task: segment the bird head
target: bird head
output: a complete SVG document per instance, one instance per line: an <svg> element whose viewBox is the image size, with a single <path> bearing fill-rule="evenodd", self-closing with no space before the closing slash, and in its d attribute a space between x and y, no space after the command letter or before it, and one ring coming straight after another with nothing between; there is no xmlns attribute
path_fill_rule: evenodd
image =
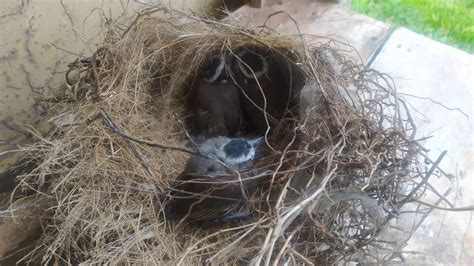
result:
<svg viewBox="0 0 474 266"><path fill-rule="evenodd" d="M215 137L209 139L198 145L198 149L201 154L208 156L214 157L218 159L227 165L232 167L239 168L245 163L250 161L254 159L258 147L261 143L264 137L252 138L254 139L239 138Z"/></svg>
<svg viewBox="0 0 474 266"><path fill-rule="evenodd" d="M202 79L206 82L212 84L216 84L225 83L228 81L229 77L226 68L226 61L225 56L219 54L215 54L217 55L212 56L210 60L206 62L202 69L201 76L202 74Z"/></svg>
<svg viewBox="0 0 474 266"><path fill-rule="evenodd" d="M254 159L258 145L260 144L263 138L259 137L260 138L250 139L241 138L231 139L219 148L218 153L218 158L228 165L234 166L238 166L243 164Z"/></svg>
<svg viewBox="0 0 474 266"><path fill-rule="evenodd" d="M246 79L254 80L256 78L258 79L264 75L268 74L268 64L267 59L263 56L252 51L244 50L237 54L238 58L236 60L237 66L239 71L244 75Z"/></svg>

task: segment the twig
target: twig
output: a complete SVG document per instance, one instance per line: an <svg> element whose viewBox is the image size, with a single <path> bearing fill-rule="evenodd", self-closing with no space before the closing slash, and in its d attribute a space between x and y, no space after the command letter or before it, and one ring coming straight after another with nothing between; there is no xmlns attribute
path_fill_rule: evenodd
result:
<svg viewBox="0 0 474 266"><path fill-rule="evenodd" d="M422 201L421 200L413 198L406 202L415 202L425 206L432 207L430 208L437 209L446 211L461 212L470 211L474 211L474 205L461 207L450 207L448 208L437 206L437 203L433 204ZM441 197L440 199L442 199Z"/></svg>
<svg viewBox="0 0 474 266"><path fill-rule="evenodd" d="M413 189L411 191L402 201L397 204L397 210L400 210L403 206L406 203L411 200L416 193L417 193L420 188L426 184L431 176L447 153L447 151L443 151L437 159L433 164L429 170L425 175L425 176L421 182Z"/></svg>
<svg viewBox="0 0 474 266"><path fill-rule="evenodd" d="M179 119L176 113L172 115L175 119L180 125L189 141L191 142L196 149L198 149L198 145L190 135L188 131L187 131L185 126L183 122Z"/></svg>
<svg viewBox="0 0 474 266"><path fill-rule="evenodd" d="M163 149L179 151L199 156L205 156L200 153L193 150L187 148L171 146L139 139L130 136L123 132L114 122L108 113L104 108L100 108L103 116L105 120L107 126L115 133L126 139L142 144L152 147Z"/></svg>
<svg viewBox="0 0 474 266"><path fill-rule="evenodd" d="M469 115L465 113L462 109L458 108L449 107L445 105L441 102L435 100L429 97L422 97L411 94L405 93L399 93L399 95L403 95L416 98L419 99L428 100L438 105L439 105L445 109L451 111L457 111L468 119L469 119Z"/></svg>

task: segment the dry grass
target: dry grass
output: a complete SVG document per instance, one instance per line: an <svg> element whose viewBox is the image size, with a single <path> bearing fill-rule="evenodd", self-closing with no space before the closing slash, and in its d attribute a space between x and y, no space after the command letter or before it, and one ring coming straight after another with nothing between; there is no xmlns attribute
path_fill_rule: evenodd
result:
<svg viewBox="0 0 474 266"><path fill-rule="evenodd" d="M319 39L315 43L315 36L282 36L262 28L255 28L230 18L220 22L159 8L144 10L128 28L112 27L100 50L91 58L71 64L67 94L54 107L57 113L74 112L74 122L61 126L34 145L24 148L32 157L45 159L37 169L24 177L15 197L21 197L21 188L34 187L38 198L48 198L50 215L42 221L44 231L35 248L25 260L52 262L191 264L207 262L246 262L271 264L290 263L328 263L351 260L390 260L387 255L401 243L387 243L383 238L406 203L418 198L430 188L425 185L437 164L426 167L419 162L424 150L413 138L416 128L402 99L398 97L389 77L371 70L365 70L345 58L328 44L330 40ZM209 52L215 49L230 50L238 46L257 47L285 55L291 52L305 75L307 85L303 90L299 111L282 124L280 133L270 140L276 151L263 158L256 171L263 184L258 193L251 198L253 219L204 230L185 225L179 226L164 219L163 208L168 190L168 183L180 173L190 154L185 145L188 141L184 123L187 113L185 104L190 81Z"/></svg>

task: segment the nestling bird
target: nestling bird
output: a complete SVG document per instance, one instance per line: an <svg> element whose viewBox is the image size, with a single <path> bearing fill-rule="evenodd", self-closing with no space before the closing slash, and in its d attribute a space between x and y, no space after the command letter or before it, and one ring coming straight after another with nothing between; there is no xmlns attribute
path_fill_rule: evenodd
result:
<svg viewBox="0 0 474 266"><path fill-rule="evenodd" d="M248 218L250 213L246 206L246 199L255 192L257 181L253 179L246 179L243 175L239 178L235 172L229 171L226 166L238 171L249 168L253 165L252 161L256 155L257 147L263 138L250 139L218 137L209 139L199 145L198 150L201 155L195 155L190 158L184 170L176 179L175 184L171 187L170 199L166 207L166 214L168 219L175 219L186 220L202 227L206 227L225 221Z"/></svg>
<svg viewBox="0 0 474 266"><path fill-rule="evenodd" d="M268 75L269 69L268 60L263 56L252 51L243 50L237 53L238 58L236 61L236 65L240 73L244 75L242 77L245 84L248 84L249 80L259 79L263 77Z"/></svg>
<svg viewBox="0 0 474 266"><path fill-rule="evenodd" d="M242 114L238 89L233 82L229 82L228 69L228 55L216 54L207 61L199 75L195 81L190 96L190 104L192 113L192 131L194 135L205 134L212 137L221 135L230 136L235 136L241 129L243 123Z"/></svg>
<svg viewBox="0 0 474 266"><path fill-rule="evenodd" d="M249 127L247 130L259 134L264 134L269 126L273 128L283 116L290 100L290 96L291 92L288 80L289 73L282 70L286 65L283 60L277 60L279 56L268 52L259 52L246 49L242 49L236 52L237 56L231 65L231 72L236 82L239 89L242 105L242 110L244 118L247 122Z"/></svg>

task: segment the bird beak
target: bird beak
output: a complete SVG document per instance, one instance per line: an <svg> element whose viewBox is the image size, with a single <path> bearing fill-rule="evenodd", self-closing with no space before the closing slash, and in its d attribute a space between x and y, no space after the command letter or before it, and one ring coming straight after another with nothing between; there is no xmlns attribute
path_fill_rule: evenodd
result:
<svg viewBox="0 0 474 266"><path fill-rule="evenodd" d="M264 138L262 137L258 137L260 138L257 138L253 140L249 141L252 146L255 147L256 147L262 143Z"/></svg>

